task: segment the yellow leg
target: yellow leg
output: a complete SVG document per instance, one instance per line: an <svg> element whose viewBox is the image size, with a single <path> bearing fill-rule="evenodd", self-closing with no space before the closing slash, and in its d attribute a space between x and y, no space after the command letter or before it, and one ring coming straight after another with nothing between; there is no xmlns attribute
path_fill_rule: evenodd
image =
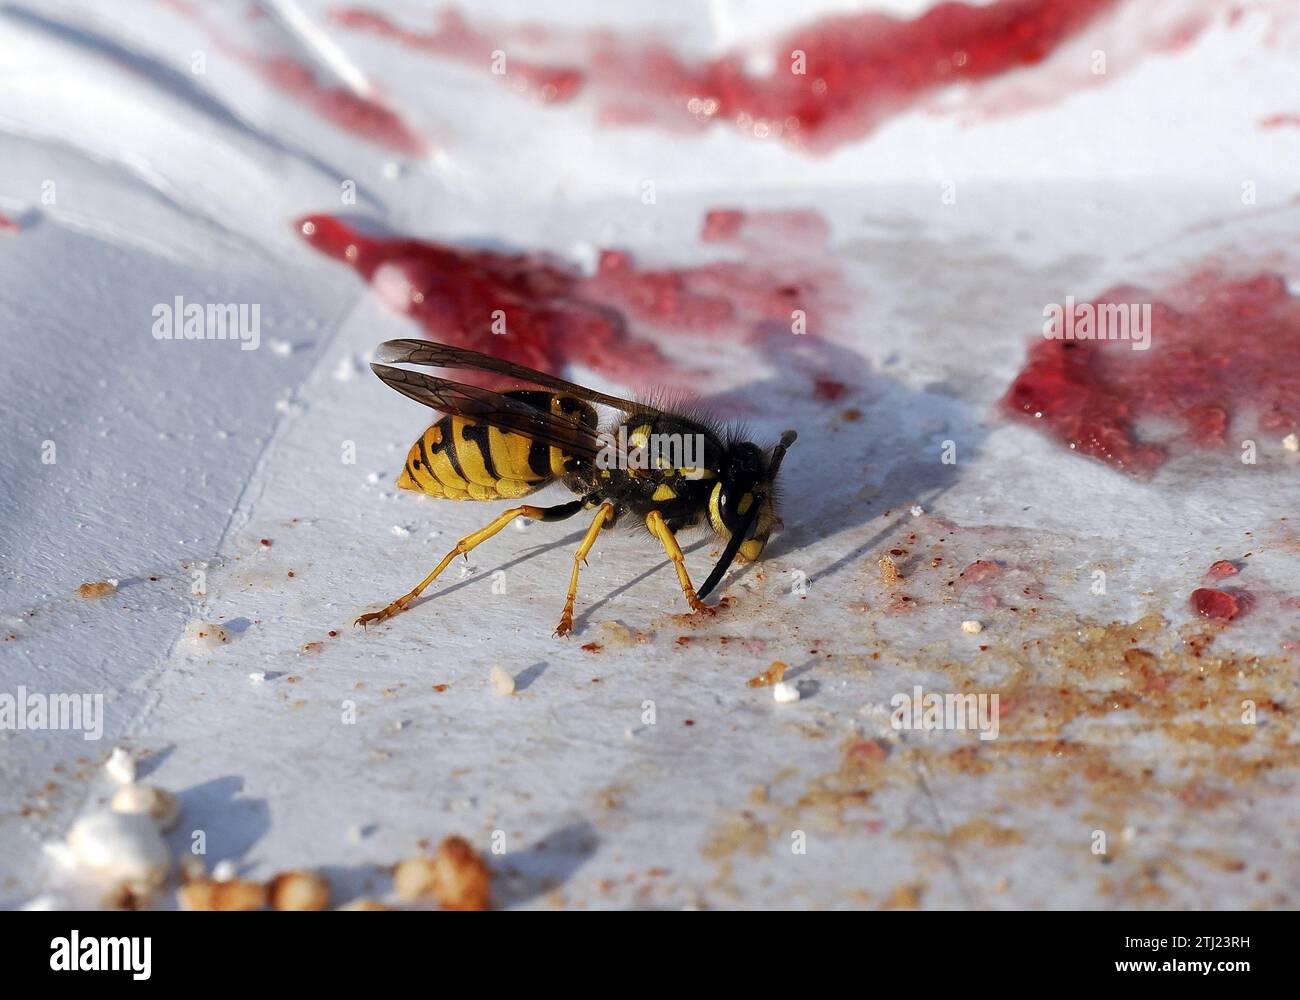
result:
<svg viewBox="0 0 1300 1000"><path fill-rule="evenodd" d="M487 526L461 539L424 580L408 593L394 601L381 611L362 615L353 623L365 626L372 622L383 621L404 610L409 603L417 598L426 587L459 555L465 555L468 559L468 552L499 532L515 519L522 516L535 520L558 519L556 515L557 508L542 508L524 504L506 511Z"/></svg>
<svg viewBox="0 0 1300 1000"><path fill-rule="evenodd" d="M615 508L613 503L605 502L601 506L574 557L574 562L565 606L559 623L554 634L560 636L568 635L572 628L573 610L576 597L580 568L594 544L601 530L607 523L612 522Z"/></svg>
<svg viewBox="0 0 1300 1000"><path fill-rule="evenodd" d="M651 511L646 517L646 524L652 535L658 538L674 565L682 591L690 607L696 611L714 614L715 609L699 600L689 577L682 552L673 533L668 527L659 511Z"/></svg>

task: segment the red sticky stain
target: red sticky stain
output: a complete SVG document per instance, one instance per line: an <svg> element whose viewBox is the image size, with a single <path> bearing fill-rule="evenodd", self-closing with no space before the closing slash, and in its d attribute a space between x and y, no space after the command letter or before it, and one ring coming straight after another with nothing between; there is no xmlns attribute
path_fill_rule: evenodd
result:
<svg viewBox="0 0 1300 1000"><path fill-rule="evenodd" d="M474 29L455 9L438 13L436 27L428 32L404 28L377 11L355 8L332 10L329 17L337 24L398 42L407 47L485 67L518 93L531 95L544 102L565 102L573 97L584 82L585 74L577 68L544 66L523 60L513 54L507 55L503 36ZM499 59L493 55L497 52L503 53ZM523 36L537 33L524 31Z"/></svg>
<svg viewBox="0 0 1300 1000"><path fill-rule="evenodd" d="M749 52L734 50L708 60L688 62L664 42L609 31L577 32L548 29L473 28L458 12L442 12L428 31L402 27L376 11L360 8L338 8L330 15L336 23L393 40L407 47L492 70L517 89L549 101L565 101L584 89L593 96L604 124L653 125L673 130L700 129L722 121L755 138L776 137L816 152L867 135L882 122L948 84L976 83L1043 62L1056 48L1115 7L1118 0L997 0L988 4L941 3L911 19L870 12L825 17L792 30L766 46L766 66L757 71L749 65ZM491 53L508 49L545 53L546 63L507 58L503 65L491 66Z"/></svg>
<svg viewBox="0 0 1300 1000"><path fill-rule="evenodd" d="M1300 425L1300 298L1290 293L1282 276L1269 272L1245 279L1231 279L1216 271L1205 270L1158 295L1140 287L1120 286L1103 293L1092 305L1151 306L1150 350L1133 350L1134 340L1039 339L1029 350L1027 363L1002 400L1002 407L1013 416L1029 421L1074 451L1098 459L1138 477L1148 476L1165 462L1171 449L1181 444L1208 449L1225 447L1238 420L1252 414L1259 434L1280 437ZM1138 434L1137 423L1156 419L1182 427L1182 432L1144 439Z"/></svg>
<svg viewBox="0 0 1300 1000"><path fill-rule="evenodd" d="M1242 609L1242 602L1237 595L1225 591L1209 588L1198 588L1191 594L1191 606L1198 615L1215 621L1226 622L1235 618Z"/></svg>
<svg viewBox="0 0 1300 1000"><path fill-rule="evenodd" d="M843 382L827 377L816 377L814 381L813 390L815 398L829 402L837 401L847 393L848 388Z"/></svg>
<svg viewBox="0 0 1300 1000"><path fill-rule="evenodd" d="M690 379L674 367L657 346L669 337L725 337L738 343L753 343L778 335L790 337L792 312L798 308L823 316L834 307L828 292L836 282L834 269L824 263L811 268L805 261L825 248L805 248L798 263L756 256L680 268L643 268L625 250L600 250L595 273L587 275L566 262L536 252L504 253L432 241L368 236L330 215L312 215L296 222L301 234L316 250L352 266L389 306L415 320L430 337L490 353L543 371L558 372L567 364L581 364L630 383ZM755 225L765 232L780 226L781 212L757 215ZM796 213L795 229L808 232L805 213ZM735 226L738 239L746 232L744 218ZM787 244L767 242L766 252Z"/></svg>
<svg viewBox="0 0 1300 1000"><path fill-rule="evenodd" d="M255 38L248 25L261 21L264 15L259 8L250 6L241 22L227 15L228 24L249 34L249 42L237 42L218 17L212 16L212 6L204 7L190 0L161 0L174 10L199 25L213 40L216 47L273 87L307 107L315 114L354 135L406 155L422 155L430 145L408 125L399 114L375 97L357 93L345 87L323 81L315 69L294 56L280 52L266 51L265 36Z"/></svg>
<svg viewBox="0 0 1300 1000"><path fill-rule="evenodd" d="M1001 574L1002 568L997 562L990 560L977 560L969 565L959 573L959 578L965 585L977 584L990 580Z"/></svg>
<svg viewBox="0 0 1300 1000"><path fill-rule="evenodd" d="M1260 119L1259 124L1261 128L1270 129L1285 127L1300 127L1300 114L1294 113L1275 113Z"/></svg>
<svg viewBox="0 0 1300 1000"><path fill-rule="evenodd" d="M1220 579L1237 575L1239 571L1236 565L1232 562L1228 560L1218 560L1211 565L1206 575L1210 578L1216 579Z"/></svg>

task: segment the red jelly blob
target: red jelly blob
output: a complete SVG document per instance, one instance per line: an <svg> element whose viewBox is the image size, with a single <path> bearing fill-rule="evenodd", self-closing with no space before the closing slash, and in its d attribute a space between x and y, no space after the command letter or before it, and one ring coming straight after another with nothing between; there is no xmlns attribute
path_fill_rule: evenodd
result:
<svg viewBox="0 0 1300 1000"><path fill-rule="evenodd" d="M485 67L506 38L515 49L554 51L556 61L572 61L579 50L581 66L519 62L513 55L493 70L522 91L535 93L547 100L565 100L583 87L592 91L604 123L654 125L672 129L702 128L722 121L758 138L773 136L819 151L866 135L886 119L947 84L981 81L1043 61L1052 51L1116 5L1118 0L997 0L987 3L942 2L911 19L869 12L826 17L791 30L768 47L772 68L753 69L745 52L734 50L701 62L688 61L664 43L607 31L579 34L551 29L476 29L455 12L444 12L432 29L404 28L372 9L341 9L330 14L338 24L383 36L411 48Z"/></svg>
<svg viewBox="0 0 1300 1000"><path fill-rule="evenodd" d="M1235 564L1228 560L1219 560L1212 564L1209 568L1207 575L1214 578L1223 578L1233 576L1238 574L1238 570Z"/></svg>
<svg viewBox="0 0 1300 1000"><path fill-rule="evenodd" d="M1234 421L1251 414L1257 433L1280 437L1300 426L1300 298L1290 293L1282 276L1268 273L1244 280L1230 279L1214 271L1201 271L1186 282L1159 294L1135 286L1110 289L1094 302L1075 305L1076 314L1087 307L1100 316L1102 307L1122 306L1141 322L1143 307L1149 307L1149 350L1134 350L1140 339L1040 339L1030 347L1027 363L1002 400L1004 410L1035 425L1070 448L1138 476L1149 475L1164 462L1171 448L1219 448L1231 445ZM1143 439L1135 426L1142 420L1162 423L1174 431Z"/></svg>
<svg viewBox="0 0 1300 1000"><path fill-rule="evenodd" d="M1198 615L1212 620L1224 622L1229 621L1236 617L1241 610L1241 606L1237 597L1227 592L1210 588L1198 588L1191 594L1191 606Z"/></svg>
<svg viewBox="0 0 1300 1000"><path fill-rule="evenodd" d="M674 368L656 344L671 336L722 336L743 344L770 338L788 342L795 311L819 318L835 310L825 291L837 281L828 264L808 265L808 259L821 259L827 227L808 212L792 213L787 226L784 213L739 214L727 222L728 239L750 253L746 259L721 261L684 268L642 269L625 250L600 250L595 274L582 274L575 266L540 253L504 253L432 241L367 236L336 217L315 214L298 221L300 233L314 248L353 267L389 306L415 319L430 337L500 356L537 369L557 373L567 364L582 364L631 384L680 382L686 374ZM802 239L798 262L765 259L763 254L785 253ZM766 236L787 233L787 239L761 239Z"/></svg>

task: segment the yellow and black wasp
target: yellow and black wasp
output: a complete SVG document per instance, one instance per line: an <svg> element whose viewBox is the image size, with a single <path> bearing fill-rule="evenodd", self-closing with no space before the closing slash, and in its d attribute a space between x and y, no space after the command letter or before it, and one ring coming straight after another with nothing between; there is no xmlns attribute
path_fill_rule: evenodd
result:
<svg viewBox="0 0 1300 1000"><path fill-rule="evenodd" d="M797 435L790 430L768 451L698 415L687 415L601 393L535 370L471 350L407 338L382 343L376 353L380 361L491 373L544 388L497 392L379 363L371 366L380 379L403 394L444 414L412 446L396 485L436 497L460 500L519 499L559 480L579 499L551 507L515 506L459 542L415 588L380 611L360 616L358 625L385 620L406 608L457 556L466 554L520 516L545 522L564 520L587 508L598 511L576 552L566 601L556 635L571 631L579 571L600 532L629 514L660 542L674 565L684 595L693 611L713 612L702 600L715 588L737 555L749 562L759 558L772 531L779 526L776 477L786 451ZM692 584L675 534L704 522L726 542L723 553L698 593ZM595 403L618 413L618 423L602 432Z"/></svg>

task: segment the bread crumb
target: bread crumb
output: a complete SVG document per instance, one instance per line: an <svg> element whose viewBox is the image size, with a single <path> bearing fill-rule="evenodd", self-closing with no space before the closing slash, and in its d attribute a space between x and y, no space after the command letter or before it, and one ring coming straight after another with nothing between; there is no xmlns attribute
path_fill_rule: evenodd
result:
<svg viewBox="0 0 1300 1000"><path fill-rule="evenodd" d="M515 692L516 686L514 677L499 665L495 665L490 669L489 678L496 691L502 695L510 695Z"/></svg>
<svg viewBox="0 0 1300 1000"><path fill-rule="evenodd" d="M462 837L447 837L440 843L434 859L435 867L434 895L444 910L486 911L489 907L491 873L484 861Z"/></svg>
<svg viewBox="0 0 1300 1000"><path fill-rule="evenodd" d="M396 867L393 874L394 890L400 899L412 901L433 893L435 866L432 858L420 856L403 860Z"/></svg>
<svg viewBox="0 0 1300 1000"><path fill-rule="evenodd" d="M144 814L149 816L157 823L160 830L167 831L174 827L179 817L179 802L176 796L155 786L131 783L125 785L116 792L111 801L111 807L114 812L128 814Z"/></svg>
<svg viewBox="0 0 1300 1000"><path fill-rule="evenodd" d="M190 911L253 911L265 908L267 901L266 887L259 883L241 879L233 879L222 881L211 879L197 879L181 887L178 893L178 901L181 908Z"/></svg>
<svg viewBox="0 0 1300 1000"><path fill-rule="evenodd" d="M95 599L110 596L116 592L119 580L115 579L109 579L104 581L88 582L81 584L78 589L78 595L84 599Z"/></svg>
<svg viewBox="0 0 1300 1000"><path fill-rule="evenodd" d="M791 683L782 681L774 685L773 690L773 696L775 701L779 703L789 703L799 701L802 696L797 686Z"/></svg>
<svg viewBox="0 0 1300 1000"><path fill-rule="evenodd" d="M983 632L983 624L977 620L964 620L961 624L961 629L964 633L971 634L977 634Z"/></svg>
<svg viewBox="0 0 1300 1000"><path fill-rule="evenodd" d="M1300 438L1294 431L1282 439L1282 444L1285 450L1292 452L1296 452L1300 451Z"/></svg>
<svg viewBox="0 0 1300 1000"><path fill-rule="evenodd" d="M491 873L484 861L463 838L452 836L441 841L433 857L421 856L407 859L399 863L394 872L394 890L400 899L412 901L431 896L446 910L487 910L489 905Z"/></svg>
<svg viewBox="0 0 1300 1000"><path fill-rule="evenodd" d="M788 665L781 661L774 661L765 671L748 680L746 686L752 688L770 686L781 682Z"/></svg>
<svg viewBox="0 0 1300 1000"><path fill-rule="evenodd" d="M136 763L129 753L121 747L115 747L112 751L104 766L105 771L110 778L117 783L125 785L134 782L136 775Z"/></svg>
<svg viewBox="0 0 1300 1000"><path fill-rule="evenodd" d="M237 867L233 861L229 859L223 859L214 866L212 876L214 880L222 882L235 880L237 874Z"/></svg>
<svg viewBox="0 0 1300 1000"><path fill-rule="evenodd" d="M204 622L191 622L186 627L185 640L194 645L205 648L213 648L229 642L229 637L225 630L215 624Z"/></svg>
<svg viewBox="0 0 1300 1000"><path fill-rule="evenodd" d="M90 814L77 821L68 834L67 843L76 864L87 871L110 879L117 884L127 883L145 889L156 888L164 882L171 867L170 853L154 821L149 816L127 814L105 811Z"/></svg>
<svg viewBox="0 0 1300 1000"><path fill-rule="evenodd" d="M320 911L328 908L330 901L330 887L326 879L314 872L302 871L291 871L276 875L269 884L268 889L270 903L275 910L284 911Z"/></svg>
<svg viewBox="0 0 1300 1000"><path fill-rule="evenodd" d="M924 508L919 505L913 505L909 511L912 517L921 517L924 513Z"/></svg>
<svg viewBox="0 0 1300 1000"><path fill-rule="evenodd" d="M339 911L388 911L392 908L375 900L364 898L359 898L336 908Z"/></svg>
<svg viewBox="0 0 1300 1000"><path fill-rule="evenodd" d="M881 580L887 585L892 585L898 583L901 577L895 562L889 555L884 555L878 561L879 572Z"/></svg>

